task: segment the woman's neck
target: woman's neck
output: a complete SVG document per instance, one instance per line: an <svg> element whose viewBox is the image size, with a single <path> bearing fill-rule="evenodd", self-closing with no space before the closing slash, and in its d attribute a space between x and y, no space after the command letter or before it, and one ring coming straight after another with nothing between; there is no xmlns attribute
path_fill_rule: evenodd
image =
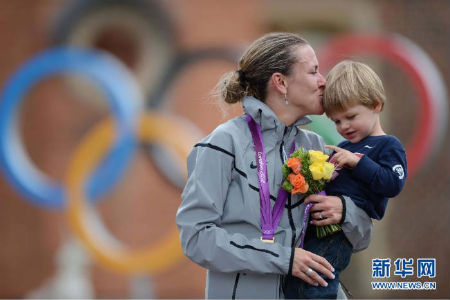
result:
<svg viewBox="0 0 450 300"><path fill-rule="evenodd" d="M289 104L284 104L286 103L282 100L274 97L267 97L265 103L275 114L279 120L287 126L290 126L296 121L300 118L304 116L300 113L293 107Z"/></svg>

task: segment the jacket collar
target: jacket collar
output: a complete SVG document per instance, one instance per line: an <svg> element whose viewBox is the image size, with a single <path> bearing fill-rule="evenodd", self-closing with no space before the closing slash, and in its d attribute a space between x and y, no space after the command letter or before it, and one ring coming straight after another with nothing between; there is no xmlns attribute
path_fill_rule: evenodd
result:
<svg viewBox="0 0 450 300"><path fill-rule="evenodd" d="M253 97L245 97L243 100L243 106L244 112L250 115L260 126L262 131L263 131L275 128L277 132L279 131L283 132L286 125L279 120L274 112L263 102ZM298 119L291 127L295 127L298 131L298 126L305 125L312 122L310 118L306 116Z"/></svg>

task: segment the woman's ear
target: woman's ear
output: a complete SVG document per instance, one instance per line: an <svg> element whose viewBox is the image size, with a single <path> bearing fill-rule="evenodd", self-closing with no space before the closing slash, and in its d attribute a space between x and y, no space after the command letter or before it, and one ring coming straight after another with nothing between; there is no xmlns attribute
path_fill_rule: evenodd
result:
<svg viewBox="0 0 450 300"><path fill-rule="evenodd" d="M281 73L277 72L273 73L270 79L271 82L274 89L282 94L287 94L287 88L288 88L287 84L287 80L286 76Z"/></svg>

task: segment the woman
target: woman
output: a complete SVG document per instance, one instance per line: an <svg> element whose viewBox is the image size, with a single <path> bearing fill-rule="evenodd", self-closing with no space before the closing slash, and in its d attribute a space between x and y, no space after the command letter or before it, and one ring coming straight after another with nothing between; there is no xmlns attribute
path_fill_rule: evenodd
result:
<svg viewBox="0 0 450 300"><path fill-rule="evenodd" d="M182 195L182 203L177 213L177 220L183 250L190 259L207 269L206 298L284 298L283 283L286 276L294 276L314 285L327 285L325 278L333 278L333 267L323 258L298 247L303 217L304 203L317 202L312 211L312 221L314 225L341 224L346 235L356 251L367 247L371 237L372 225L370 218L347 197L336 197L312 195L305 200L300 196L284 197L278 192L282 177L281 167L292 148L323 150L323 141L317 134L297 127L311 122L305 115L324 113L321 102L326 81L318 70L318 62L314 51L306 41L295 34L285 33L270 33L255 41L246 51L239 62L239 70L226 74L219 83L222 99L228 103L242 101L245 114L220 125L208 136L195 146L188 158L188 181Z"/></svg>

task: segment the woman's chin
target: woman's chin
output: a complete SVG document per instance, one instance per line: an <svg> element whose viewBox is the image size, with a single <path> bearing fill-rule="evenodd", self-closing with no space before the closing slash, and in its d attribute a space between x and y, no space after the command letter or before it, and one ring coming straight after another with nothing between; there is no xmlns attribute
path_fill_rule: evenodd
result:
<svg viewBox="0 0 450 300"><path fill-rule="evenodd" d="M324 110L322 106L321 107L316 109L312 112L311 111L310 115L322 115L324 112Z"/></svg>

